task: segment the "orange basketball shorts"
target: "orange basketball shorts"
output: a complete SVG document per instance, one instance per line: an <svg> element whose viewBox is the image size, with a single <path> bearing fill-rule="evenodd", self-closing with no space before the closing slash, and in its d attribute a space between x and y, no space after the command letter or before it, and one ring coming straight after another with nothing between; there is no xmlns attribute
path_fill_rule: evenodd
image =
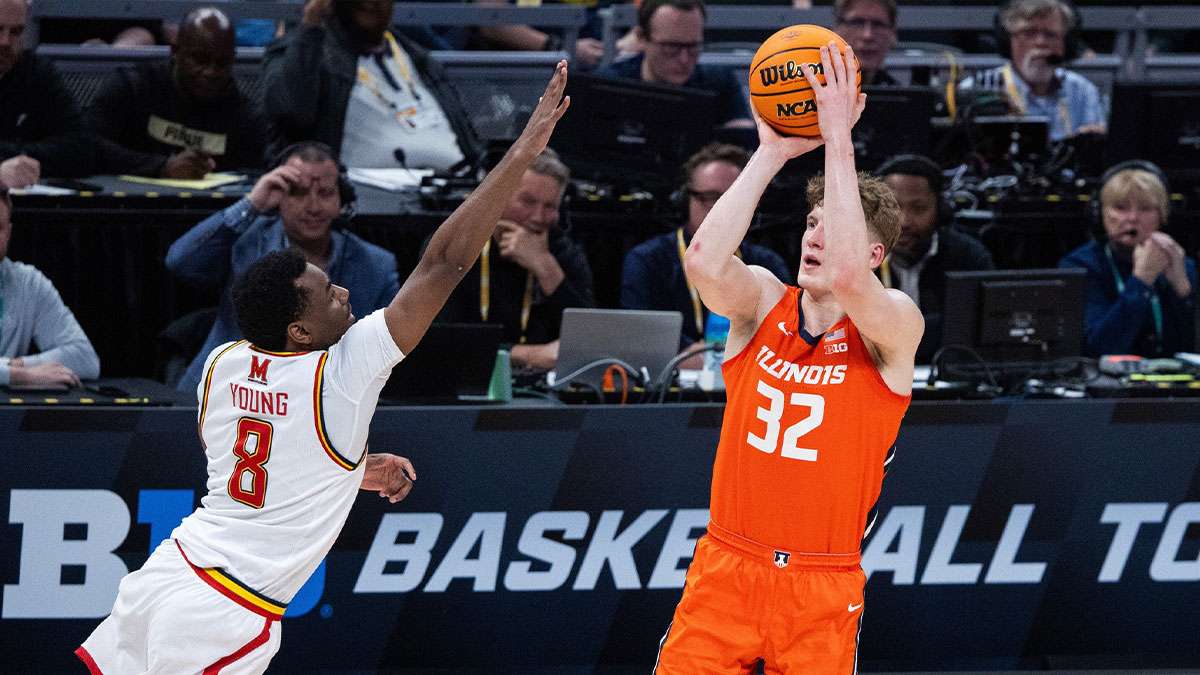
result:
<svg viewBox="0 0 1200 675"><path fill-rule="evenodd" d="M828 674L851 675L856 672L858 636L861 624L865 578L859 553L841 555L807 554L776 550L743 538L710 523L707 534L698 541L681 600L660 646L655 675L683 675L751 673L762 660L766 674Z"/></svg>

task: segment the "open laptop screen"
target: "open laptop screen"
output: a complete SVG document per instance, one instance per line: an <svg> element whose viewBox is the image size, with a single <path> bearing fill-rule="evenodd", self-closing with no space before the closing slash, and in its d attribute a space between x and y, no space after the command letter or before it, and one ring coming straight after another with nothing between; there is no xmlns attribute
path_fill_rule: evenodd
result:
<svg viewBox="0 0 1200 675"><path fill-rule="evenodd" d="M393 370L381 393L380 400L386 404L449 404L461 402L476 402L486 399L503 328L500 324L434 323L416 346Z"/></svg>
<svg viewBox="0 0 1200 675"><path fill-rule="evenodd" d="M618 359L638 369L645 368L650 378L656 378L678 352L682 315L676 311L663 311L569 308L564 311L561 322L558 360L555 368L556 384L587 365L599 361L605 361L569 378L574 382L599 389L605 370L613 359Z"/></svg>

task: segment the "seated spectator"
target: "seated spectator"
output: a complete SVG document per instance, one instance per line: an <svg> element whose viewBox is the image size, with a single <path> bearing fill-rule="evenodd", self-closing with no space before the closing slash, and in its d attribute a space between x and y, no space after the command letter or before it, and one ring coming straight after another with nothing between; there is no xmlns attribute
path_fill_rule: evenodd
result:
<svg viewBox="0 0 1200 675"><path fill-rule="evenodd" d="M934 354L941 346L943 309L945 302L945 273L951 271L990 270L995 268L992 256L980 241L952 227L950 207L942 197L943 177L940 168L930 159L917 155L899 155L884 163L876 172L893 190L901 210L901 228L899 237L888 256L876 271L886 287L899 289L914 300L924 315L925 331L917 350L916 363L929 363Z"/></svg>
<svg viewBox="0 0 1200 675"><path fill-rule="evenodd" d="M899 84L883 68L885 58L896 45L898 36L896 27L897 5L895 0L834 0L834 31L844 38L853 49L859 63L863 86Z"/></svg>
<svg viewBox="0 0 1200 675"><path fill-rule="evenodd" d="M93 379L99 376L100 363L97 354L83 330L49 279L33 266L7 259L7 251L12 229L12 205L7 186L0 182L0 385L78 386L81 379ZM30 349L35 343L38 351L31 354Z"/></svg>
<svg viewBox="0 0 1200 675"><path fill-rule="evenodd" d="M484 246L480 258L459 284L438 316L438 321L465 323L500 323L504 325L503 341L510 346L512 366L539 370L552 370L557 362L559 329L563 310L570 307L591 307L595 306L592 272L584 251L559 225L560 211L565 191L570 179L569 171L552 150L547 149L526 169L516 192L505 209L490 241Z"/></svg>
<svg viewBox="0 0 1200 675"><path fill-rule="evenodd" d="M456 93L438 65L428 58L427 52L403 35L388 31L394 6L388 0L310 0L303 5L302 25L267 47L263 63L264 103L272 149L302 140L316 140L331 146L343 164L354 167L392 167L427 168L446 173L477 164L483 148Z"/></svg>
<svg viewBox="0 0 1200 675"><path fill-rule="evenodd" d="M189 12L183 19L169 62L142 63L117 70L88 108L88 122L96 134L99 172L198 180L212 170L261 169L264 163L266 125L256 107L239 89L232 75L236 47L233 25L221 10L206 6Z"/></svg>
<svg viewBox="0 0 1200 675"><path fill-rule="evenodd" d="M643 0L638 11L638 25L635 30L642 46L642 54L612 64L597 71L596 75L714 91L718 94L716 116L717 124L753 128L749 103L741 83L730 68L697 64L704 47L704 27L706 12L705 0Z"/></svg>
<svg viewBox="0 0 1200 675"><path fill-rule="evenodd" d="M247 197L202 221L172 244L165 259L167 268L184 279L204 285L222 287L222 294L215 321L206 341L178 385L181 391L194 391L200 382L204 359L217 345L241 338L233 312L230 290L237 277L252 263L272 251L296 247L308 261L325 271L333 283L349 289L351 306L363 316L387 304L400 287L394 254L332 225L353 201L353 189L327 146L314 142L304 142L285 148L276 167L259 179Z"/></svg>
<svg viewBox="0 0 1200 675"><path fill-rule="evenodd" d="M41 176L83 176L92 173L94 152L77 104L50 61L30 51L23 51L28 9L26 0L0 0L0 176L9 188L22 188L36 183Z"/></svg>
<svg viewBox="0 0 1200 675"><path fill-rule="evenodd" d="M1061 0L1011 0L1000 12L998 19L1007 36L1007 43L999 45L1002 53L1009 61L1003 65L965 78L959 86L964 90L994 91L1006 103L1011 114L1027 117L1038 117L1050 120L1050 138L1055 141L1085 133L1104 133L1107 126L1097 87L1083 76L1058 65L1074 57L1077 46L1077 18L1074 8Z"/></svg>
<svg viewBox="0 0 1200 675"><path fill-rule="evenodd" d="M1094 357L1112 354L1134 354L1149 357L1169 357L1178 351L1195 351L1197 272L1195 264L1173 238L1161 230L1167 219L1167 189L1161 170L1149 162L1135 160L1114 165L1103 175L1099 195L1099 221L1096 239L1071 252L1059 262L1062 268L1081 267L1087 270L1087 290L1085 310L1085 354Z"/></svg>
<svg viewBox="0 0 1200 675"><path fill-rule="evenodd" d="M653 237L630 249L623 262L620 304L624 309L678 310L684 317L680 339L680 350L703 346L708 310L701 302L697 291L685 274L683 266L683 254L696 231L717 200L731 186L749 160L748 152L739 146L713 143L690 156L683 168L682 225L671 232ZM768 248L743 241L739 249L740 256L748 264L764 267L786 284L791 279L785 261L776 253ZM680 365L684 368L699 368L702 364L702 355L698 355Z"/></svg>

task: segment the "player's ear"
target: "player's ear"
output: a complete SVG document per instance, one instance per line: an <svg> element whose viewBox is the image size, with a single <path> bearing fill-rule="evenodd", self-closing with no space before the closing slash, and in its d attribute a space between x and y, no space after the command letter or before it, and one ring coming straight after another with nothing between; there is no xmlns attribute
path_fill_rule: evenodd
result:
<svg viewBox="0 0 1200 675"><path fill-rule="evenodd" d="M871 245L870 262L870 266L872 270L876 269L882 262L886 256L885 248L881 242L873 242Z"/></svg>
<svg viewBox="0 0 1200 675"><path fill-rule="evenodd" d="M312 343L313 337L304 324L300 321L294 321L288 325L287 330L288 336L291 341L297 344L304 345L308 345Z"/></svg>

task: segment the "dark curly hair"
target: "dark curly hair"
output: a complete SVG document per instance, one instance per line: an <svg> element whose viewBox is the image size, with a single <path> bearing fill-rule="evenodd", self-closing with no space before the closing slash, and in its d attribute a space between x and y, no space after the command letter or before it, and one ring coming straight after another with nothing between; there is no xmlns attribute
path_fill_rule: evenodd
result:
<svg viewBox="0 0 1200 675"><path fill-rule="evenodd" d="M243 335L255 346L271 351L284 351L287 345L287 326L301 316L307 305L307 295L295 282L304 272L307 264L304 256L293 250L271 252L252 264L237 280L232 288L234 309L237 323Z"/></svg>

